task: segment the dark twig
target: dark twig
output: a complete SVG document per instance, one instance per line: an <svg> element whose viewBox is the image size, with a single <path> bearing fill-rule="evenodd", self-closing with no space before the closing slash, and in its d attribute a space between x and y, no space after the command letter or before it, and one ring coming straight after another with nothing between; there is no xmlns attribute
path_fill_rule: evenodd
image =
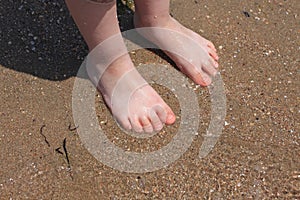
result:
<svg viewBox="0 0 300 200"><path fill-rule="evenodd" d="M249 19L250 15L247 11L243 11L243 14L247 17L248 17Z"/></svg>
<svg viewBox="0 0 300 200"><path fill-rule="evenodd" d="M42 125L40 129L40 133L44 138L44 140L48 146L49 147L50 147L50 143L48 141L46 137L43 133L43 128L47 125Z"/></svg>
<svg viewBox="0 0 300 200"><path fill-rule="evenodd" d="M72 180L74 179L73 176L71 168L69 159L67 150L66 145L66 138L64 138L63 142L63 146L64 154L61 150L60 151L61 147L56 148L55 150L58 154L65 155L66 161L67 159L67 163L68 165L67 170L70 174L70 176Z"/></svg>
<svg viewBox="0 0 300 200"><path fill-rule="evenodd" d="M72 168L70 166L70 163L67 150L66 145L66 138L64 138L63 143L63 147L65 154L68 165L68 168Z"/></svg>
<svg viewBox="0 0 300 200"><path fill-rule="evenodd" d="M70 122L68 127L69 131L74 131L80 126L70 127L72 126Z"/></svg>
<svg viewBox="0 0 300 200"><path fill-rule="evenodd" d="M64 152L60 151L60 147L59 147L55 149L56 152L63 155L63 153Z"/></svg>

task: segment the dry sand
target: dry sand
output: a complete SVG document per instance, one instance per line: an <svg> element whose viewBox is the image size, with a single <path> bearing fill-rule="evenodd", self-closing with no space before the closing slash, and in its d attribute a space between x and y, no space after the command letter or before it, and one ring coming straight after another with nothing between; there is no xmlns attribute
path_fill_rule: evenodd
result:
<svg viewBox="0 0 300 200"><path fill-rule="evenodd" d="M130 174L117 171L100 163L84 148L74 127L72 116L72 88L77 71L84 57L87 53L87 49L62 1L28 0L24 1L2 1L0 5L0 97L1 101L0 108L0 199L277 199L300 199L300 133L299 128L300 110L299 106L300 44L300 4L295 0L244 1L232 0L225 1L191 0L173 0L171 6L171 14L183 24L213 41L219 50L222 77L225 83L227 99L226 125L216 146L208 156L201 160L197 157L210 116L210 107L209 94L206 88L199 89L199 102L202 117L198 135L189 149L181 158L166 168L146 174ZM139 141L123 134L115 129L109 113L101 100L97 104L99 120L108 119L103 125L110 139L120 147L138 151L159 149L169 141L178 123L166 129L152 140ZM140 50L131 55L135 63L161 63L168 64L168 60L150 51ZM123 29L131 28L132 12L120 5L121 24ZM170 91L156 87L179 116L178 101ZM70 164L70 169L64 153L63 142L65 138Z"/></svg>

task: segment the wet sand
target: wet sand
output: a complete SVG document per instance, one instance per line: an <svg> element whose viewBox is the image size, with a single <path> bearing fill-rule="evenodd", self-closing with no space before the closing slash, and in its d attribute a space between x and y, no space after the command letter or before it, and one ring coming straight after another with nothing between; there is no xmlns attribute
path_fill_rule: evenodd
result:
<svg viewBox="0 0 300 200"><path fill-rule="evenodd" d="M183 24L214 42L221 58L220 70L226 88L227 104L226 124L222 134L214 148L206 158L198 159L199 150L210 119L210 100L207 88L199 88L197 92L201 113L199 132L188 151L171 165L158 171L141 174L132 174L117 171L100 163L84 148L76 131L72 116L72 89L77 71L87 53L87 49L63 3L59 1L36 1L29 0L20 2L5 1L0 4L0 100L0 149L1 153L0 172L0 199L300 199L300 133L299 128L300 110L299 105L300 67L300 28L299 24L300 4L296 1L239 1L235 0L223 1L192 1L174 0L171 4L171 14ZM167 127L151 140L139 140L126 135L117 129L101 98L96 98L99 120L109 139L121 148L139 152L156 150L167 144L171 140L180 120L173 127ZM134 63L158 63L173 65L160 52L144 50L139 50L131 54ZM171 92L159 86L155 87L180 118L180 111L176 97ZM132 27L130 10L120 5L120 21L123 31ZM66 149L69 161L66 160Z"/></svg>

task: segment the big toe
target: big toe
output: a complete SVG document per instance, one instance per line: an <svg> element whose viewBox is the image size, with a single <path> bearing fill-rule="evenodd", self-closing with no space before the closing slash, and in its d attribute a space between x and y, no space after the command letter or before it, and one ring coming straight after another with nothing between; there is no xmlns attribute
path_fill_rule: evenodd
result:
<svg viewBox="0 0 300 200"><path fill-rule="evenodd" d="M176 118L175 114L174 113L170 107L165 103L163 103L163 107L161 106L156 106L155 109L154 109L161 122L166 124L169 125L173 124L175 122Z"/></svg>
<svg viewBox="0 0 300 200"><path fill-rule="evenodd" d="M197 84L198 84L202 86L206 86L210 85L212 81L210 73L214 73L212 72L209 73L201 69L200 70L198 69L199 70L193 69L195 70L192 70L191 74L190 74L193 81ZM209 68L207 69L212 69L210 68Z"/></svg>
<svg viewBox="0 0 300 200"><path fill-rule="evenodd" d="M165 123L168 125L169 125L173 124L176 120L176 116L175 115L172 111L167 114L167 118Z"/></svg>
<svg viewBox="0 0 300 200"><path fill-rule="evenodd" d="M198 84L202 86L207 86L211 84L212 82L212 80L210 76L204 72L200 72L202 73L197 73L195 78L194 79L197 85Z"/></svg>
<svg viewBox="0 0 300 200"><path fill-rule="evenodd" d="M207 67L195 67L192 65L185 65L189 67L182 68L184 73L192 79L195 83L200 85L202 86L206 86L210 85L212 81L211 76L213 76L216 72L216 70L208 64Z"/></svg>

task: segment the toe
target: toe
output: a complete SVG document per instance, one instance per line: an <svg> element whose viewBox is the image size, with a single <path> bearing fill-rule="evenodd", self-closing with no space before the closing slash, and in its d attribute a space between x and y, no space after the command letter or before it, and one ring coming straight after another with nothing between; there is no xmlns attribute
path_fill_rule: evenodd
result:
<svg viewBox="0 0 300 200"><path fill-rule="evenodd" d="M173 124L175 122L176 118L176 117L172 110L169 108L169 110L167 114L166 124L169 125Z"/></svg>
<svg viewBox="0 0 300 200"><path fill-rule="evenodd" d="M207 75L211 76L215 76L217 72L216 67L217 69L216 62L214 60L210 59L209 60L206 64L202 66L202 70L207 73Z"/></svg>
<svg viewBox="0 0 300 200"><path fill-rule="evenodd" d="M150 118L152 126L155 131L159 131L163 128L163 124L157 114L153 109L151 109L150 114Z"/></svg>
<svg viewBox="0 0 300 200"><path fill-rule="evenodd" d="M204 73L200 75L199 76L199 77L198 81L199 79L199 84L202 86L206 86L210 85L212 81L210 76L205 73Z"/></svg>
<svg viewBox="0 0 300 200"><path fill-rule="evenodd" d="M139 133L143 132L143 128L137 116L135 116L130 119L130 120L132 128L134 131Z"/></svg>
<svg viewBox="0 0 300 200"><path fill-rule="evenodd" d="M216 61L214 61L214 65L216 69L219 67L219 63Z"/></svg>
<svg viewBox="0 0 300 200"><path fill-rule="evenodd" d="M201 66L201 64L196 65L201 67L192 66L186 67L184 73L190 77L195 83L200 85L203 86L207 86L211 83L211 79L209 74L208 74L204 71L204 66ZM205 66L209 66L211 65L209 60L208 60ZM212 68L214 67L209 67Z"/></svg>
<svg viewBox="0 0 300 200"><path fill-rule="evenodd" d="M142 118L141 116L140 122L142 126L144 131L147 133L151 133L153 132L153 128L151 123L147 116L143 116Z"/></svg>
<svg viewBox="0 0 300 200"><path fill-rule="evenodd" d="M212 81L210 76L208 74L201 70L200 72L196 72L194 75L194 79L192 80L194 80L196 84L198 84L202 86L206 86L210 85Z"/></svg>
<svg viewBox="0 0 300 200"><path fill-rule="evenodd" d="M217 55L216 51L215 51L210 48L208 50L210 56L216 61L220 60L219 59L218 55Z"/></svg>
<svg viewBox="0 0 300 200"><path fill-rule="evenodd" d="M167 104L163 102L163 107L161 106L155 106L154 109L159 118L163 125L164 123L170 125L174 123L176 118L175 115L172 110Z"/></svg>
<svg viewBox="0 0 300 200"><path fill-rule="evenodd" d="M207 46L212 49L212 50L216 52L217 51L213 43L209 41L208 40Z"/></svg>
<svg viewBox="0 0 300 200"><path fill-rule="evenodd" d="M124 117L118 120L117 121L120 126L124 129L128 131L132 129L131 123L130 122L128 118Z"/></svg>

